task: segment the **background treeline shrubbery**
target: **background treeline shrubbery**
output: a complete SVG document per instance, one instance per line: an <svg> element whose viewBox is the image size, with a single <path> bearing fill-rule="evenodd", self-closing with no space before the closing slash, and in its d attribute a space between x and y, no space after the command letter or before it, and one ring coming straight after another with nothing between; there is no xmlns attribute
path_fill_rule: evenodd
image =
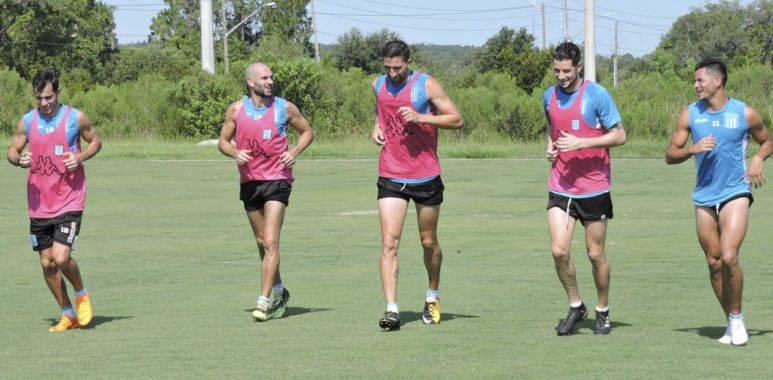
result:
<svg viewBox="0 0 773 380"><path fill-rule="evenodd" d="M228 104L246 94L243 73L249 62L266 61L273 69L277 94L297 104L321 137L366 136L373 125L375 104L370 84L380 69L380 50L384 42L400 36L386 29L365 36L355 28L339 37L338 44L323 46L323 60L319 65L312 60L305 0L294 0L283 6L284 12L261 17L263 29L245 22L246 31L229 35L229 74L220 60L215 75L201 71L198 60L198 5L178 0L166 0L173 12L161 11L152 24L148 43L99 49L73 45L78 54L93 54L82 66L74 65L61 51L67 40L45 52L46 45L25 46L37 51L35 59L22 68L11 57L21 53L14 41L22 33L32 34L36 30L28 26L17 32L14 22L30 22L25 12L36 12L38 23L49 17L68 18L81 7L97 7L82 14L95 16L94 24L112 26L100 2L76 1L63 9L58 2L22 2L4 6L0 21L10 26L1 32L0 58L7 66L0 69L0 121L2 134L12 133L21 114L34 106L29 79L40 66L74 67L63 72L61 100L85 111L106 138L216 138ZM751 104L761 112L767 125L771 126L773 74L773 25L773 1L757 0L745 8L730 0L707 5L679 18L654 53L638 58L628 55L620 57L619 86L612 88L611 59L599 56L597 78L610 91L621 111L626 129L633 138L663 138L671 134L677 113L695 98L691 80L695 62L702 57L716 56L731 64L727 93ZM428 72L440 81L465 117L465 129L444 134L444 138L480 141L503 138L530 142L544 136L545 120L541 98L542 90L555 83L550 68L550 51L534 47L535 38L526 31L504 27L481 47L421 45L413 46L415 68ZM233 1L227 16L235 20L250 12L247 1ZM707 36L694 26L712 24L726 31L724 35ZM74 28L81 34L90 28Z"/></svg>

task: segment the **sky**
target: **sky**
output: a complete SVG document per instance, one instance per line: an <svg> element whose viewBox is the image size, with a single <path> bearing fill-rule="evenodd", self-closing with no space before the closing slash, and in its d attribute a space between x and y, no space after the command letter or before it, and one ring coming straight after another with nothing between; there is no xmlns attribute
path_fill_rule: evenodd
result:
<svg viewBox="0 0 773 380"><path fill-rule="evenodd" d="M319 43L327 44L335 43L338 37L356 27L366 36L384 27L397 33L409 44L425 43L481 46L504 27L517 30L523 27L536 37L535 45L541 48L543 41L540 9L532 4L545 5L545 25L547 45L560 43L566 34L575 43L584 43L584 0L432 0L413 0L405 3L393 0L315 0ZM630 54L638 57L652 52L677 18L690 12L691 7L700 7L718 1L696 0L595 0L596 54L611 56L615 45L615 23L617 22L617 43L619 55ZM146 41L151 20L165 5L164 0L102 0L109 5L113 5L118 44ZM567 3L568 27L564 32L564 3ZM747 6L752 0L741 0L741 6ZM282 0L273 0L281 7Z"/></svg>

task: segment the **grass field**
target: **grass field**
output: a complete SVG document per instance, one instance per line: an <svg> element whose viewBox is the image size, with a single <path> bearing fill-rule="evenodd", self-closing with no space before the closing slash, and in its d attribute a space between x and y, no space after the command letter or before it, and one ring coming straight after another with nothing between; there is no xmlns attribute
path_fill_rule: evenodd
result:
<svg viewBox="0 0 773 380"><path fill-rule="evenodd" d="M98 158L88 162L89 200L76 256L97 314L91 328L54 335L45 331L60 313L43 280L36 256L28 245L24 170L0 164L4 185L0 195L2 255L0 297L3 327L0 331L0 378L422 378L586 378L637 379L767 378L771 375L770 354L773 350L773 263L770 259L773 183L756 191L750 226L741 254L746 282L743 304L751 339L746 347L728 347L715 342L725 329L721 311L710 289L705 262L696 240L690 194L695 176L692 162L668 168L662 160L620 159L613 162L615 217L610 223L608 250L612 267L611 313L613 330L611 336L593 336L588 320L576 336L557 337L553 328L566 313L567 301L553 269L545 219L547 162L538 159L442 160L446 195L438 231L445 258L440 288L444 323L426 327L419 321L426 281L413 211L409 215L402 244L399 300L405 325L400 332L382 333L376 324L384 309L377 264L380 242L375 198L376 160L300 160L282 237L282 278L292 293L288 317L258 324L250 316L258 286L259 260L237 193L237 174L233 162L220 159L197 161L165 161ZM590 266L583 253L582 229L576 229L573 247L581 293L589 307L596 305ZM768 176L773 179L773 169L768 162Z"/></svg>

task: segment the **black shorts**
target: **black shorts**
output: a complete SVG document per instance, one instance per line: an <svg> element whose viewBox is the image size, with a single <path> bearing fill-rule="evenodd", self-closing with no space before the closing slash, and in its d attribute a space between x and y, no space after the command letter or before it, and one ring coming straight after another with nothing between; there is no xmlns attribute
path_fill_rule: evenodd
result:
<svg viewBox="0 0 773 380"><path fill-rule="evenodd" d="M751 193L740 193L729 197L717 204L713 205L703 206L698 207L705 207L709 208L713 210L718 214L728 203L736 199L741 198L749 198L749 204L750 208L753 203L754 199Z"/></svg>
<svg viewBox="0 0 773 380"><path fill-rule="evenodd" d="M270 180L268 181L252 181L244 183L240 185L240 200L243 200L245 211L254 211L263 209L266 201L278 201L288 206L290 194L293 186L288 182L284 180Z"/></svg>
<svg viewBox="0 0 773 380"><path fill-rule="evenodd" d="M417 204L428 205L432 206L441 204L443 200L444 185L440 176L438 176L430 181L417 184L405 184L396 182L384 177L379 177L377 184L378 192L377 199L388 198L400 198L407 201L411 199Z"/></svg>
<svg viewBox="0 0 773 380"><path fill-rule="evenodd" d="M36 251L41 251L52 247L55 241L74 249L74 248L80 229L82 217L82 212L70 212L51 218L30 218L30 238L32 245L32 249Z"/></svg>
<svg viewBox="0 0 773 380"><path fill-rule="evenodd" d="M547 206L548 210L554 207L558 207L568 212L570 216L584 223L586 221L595 221L613 218L613 207L610 193L606 192L589 198L571 198L551 192L549 192L549 198Z"/></svg>

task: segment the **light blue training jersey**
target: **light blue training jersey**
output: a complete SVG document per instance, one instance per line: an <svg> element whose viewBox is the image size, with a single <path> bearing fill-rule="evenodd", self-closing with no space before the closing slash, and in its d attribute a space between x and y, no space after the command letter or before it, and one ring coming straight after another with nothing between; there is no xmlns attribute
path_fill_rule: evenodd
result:
<svg viewBox="0 0 773 380"><path fill-rule="evenodd" d="M711 134L718 143L711 151L695 154L696 176L696 183L692 198L694 203L698 206L715 206L736 195L744 193L751 193L751 187L746 177L746 163L745 158L749 135L747 122L745 116L745 103L731 98L722 110L714 112L709 110L706 102L700 101L694 103L689 106L689 125L693 144L697 143L703 138Z"/></svg>

